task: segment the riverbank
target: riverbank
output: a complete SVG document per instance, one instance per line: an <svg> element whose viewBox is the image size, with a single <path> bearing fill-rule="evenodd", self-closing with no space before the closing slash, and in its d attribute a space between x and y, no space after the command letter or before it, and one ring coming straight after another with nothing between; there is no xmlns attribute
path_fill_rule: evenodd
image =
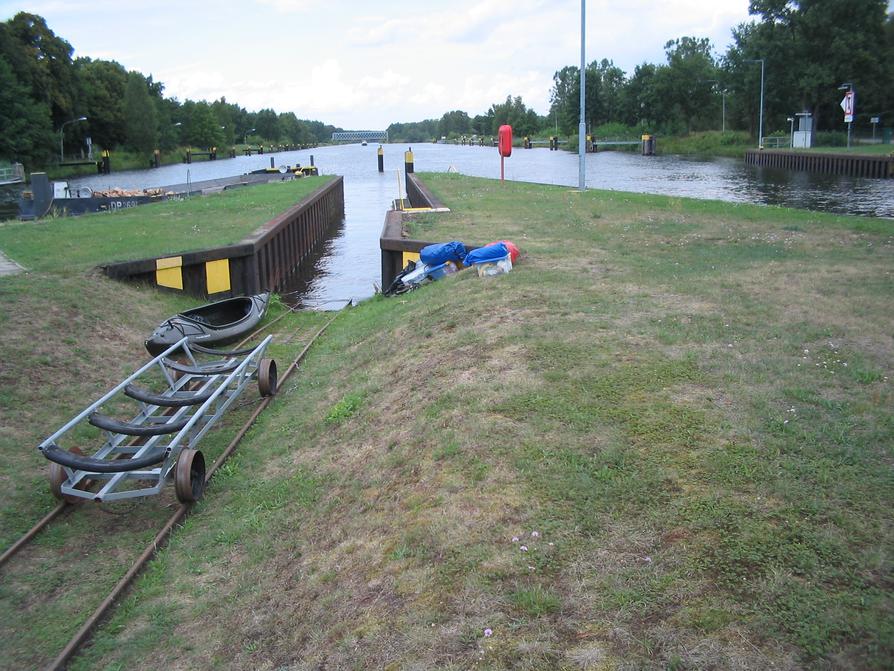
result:
<svg viewBox="0 0 894 671"><path fill-rule="evenodd" d="M153 156L147 153L124 150L117 150L112 152L110 157L113 175L120 172L146 169L152 167ZM35 168L29 172L46 172L50 180L62 180L98 174L95 162L83 165L62 165L54 164L41 168ZM294 151L296 147L287 148L281 145L240 144L233 147L218 148L216 161L230 158L231 150L237 156L243 156L247 150L251 150L253 154L274 156L285 151ZM188 151L198 155L193 160L197 163L208 161L208 157L203 154L209 150L192 147L178 147L172 150L159 152L159 166L173 165L185 163ZM94 157L98 162L101 152L96 151ZM75 157L69 157L70 161L81 160ZM258 149L263 149L265 153L261 154Z"/></svg>
<svg viewBox="0 0 894 671"><path fill-rule="evenodd" d="M85 271L99 264L137 259L234 244L327 182L330 177L307 177L288 181L260 184L182 200L172 200L111 212L95 213L72 218L49 218L36 222L10 221L0 225L0 248L27 268L49 272L63 260L69 270Z"/></svg>
<svg viewBox="0 0 894 671"><path fill-rule="evenodd" d="M483 280L467 271L396 299L375 298L342 314L258 423L201 505L72 668L273 668L305 665L444 668L608 668L624 664L644 667L790 669L829 663L870 669L891 659L891 480L894 236L887 221L716 202L514 183L441 174L424 177L452 213L418 216L413 228L431 239L513 239L526 254L509 275ZM68 408L91 396L101 362L122 349L137 360L138 335L167 309L150 296L132 315L107 281L78 275L36 295L2 279L7 335L0 343L5 380L3 452L18 461L3 479L19 483L3 531L37 518L48 496L33 445L54 426L33 407ZM3 641L17 640L23 611L33 635L16 645L10 663L26 658L21 646L45 644L59 619L19 576L2 587ZM106 340L84 350L79 383L61 355L84 344L85 327L68 334L46 326L49 319L119 324ZM60 527L41 552L41 566L66 565L77 576L91 559L63 544L72 527ZM54 401L32 402L52 382ZM79 605L70 603L66 622L78 624ZM39 590L61 589L46 577ZM19 360L38 341L42 351Z"/></svg>

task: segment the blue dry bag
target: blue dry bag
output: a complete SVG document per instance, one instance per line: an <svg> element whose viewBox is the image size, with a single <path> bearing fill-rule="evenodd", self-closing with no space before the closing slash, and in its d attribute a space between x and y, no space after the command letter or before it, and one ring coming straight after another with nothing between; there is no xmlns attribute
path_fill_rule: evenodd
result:
<svg viewBox="0 0 894 671"><path fill-rule="evenodd" d="M466 256L466 251L462 242L456 241L451 242L429 245L423 248L420 252L420 259L426 266L434 266L442 264L447 261L462 262Z"/></svg>
<svg viewBox="0 0 894 671"><path fill-rule="evenodd" d="M503 242L498 242L473 250L466 255L464 262L465 266L470 266L481 263L492 262L498 261L509 255L509 250Z"/></svg>

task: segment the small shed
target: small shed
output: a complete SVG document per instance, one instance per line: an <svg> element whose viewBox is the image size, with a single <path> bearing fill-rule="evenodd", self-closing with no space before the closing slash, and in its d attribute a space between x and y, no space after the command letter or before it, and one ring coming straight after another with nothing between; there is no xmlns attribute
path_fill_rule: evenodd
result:
<svg viewBox="0 0 894 671"><path fill-rule="evenodd" d="M795 115L798 125L798 129L793 132L792 143L793 148L811 148L813 126L812 113L804 111Z"/></svg>

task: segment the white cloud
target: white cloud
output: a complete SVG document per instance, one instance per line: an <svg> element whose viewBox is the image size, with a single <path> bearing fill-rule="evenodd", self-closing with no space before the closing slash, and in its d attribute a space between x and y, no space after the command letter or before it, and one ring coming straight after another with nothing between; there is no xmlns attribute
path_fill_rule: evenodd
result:
<svg viewBox="0 0 894 671"><path fill-rule="evenodd" d="M319 0L221 0L209 16L201 3L137 0L125 3L108 0L35 0L30 9L44 15L53 31L71 42L79 55L108 58L162 80L170 96L212 100L222 96L253 111L266 107L343 126L384 126L393 121L437 117L451 109L462 109L475 116L513 94L542 114L547 112L553 73L562 67L579 64L579 0L434 0L423 3L395 0L323 2ZM587 61L609 58L630 74L642 61L663 62L665 41L686 35L710 38L721 53L730 41L730 28L747 19L748 0L627 0L587 0ZM0 10L12 16L18 9L0 0Z"/></svg>
<svg viewBox="0 0 894 671"><path fill-rule="evenodd" d="M315 0L256 0L259 5L267 6L273 8L275 11L286 14L300 12L306 12L320 4Z"/></svg>

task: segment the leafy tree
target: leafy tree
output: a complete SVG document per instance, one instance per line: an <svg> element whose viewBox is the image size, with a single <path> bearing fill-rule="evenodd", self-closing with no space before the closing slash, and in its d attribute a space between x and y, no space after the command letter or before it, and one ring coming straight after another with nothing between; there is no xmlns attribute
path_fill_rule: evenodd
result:
<svg viewBox="0 0 894 671"><path fill-rule="evenodd" d="M228 103L224 96L213 102L211 106L221 131L222 141L223 145L233 145L237 139L241 140L244 133L243 127L246 131L252 127L245 125L243 120L246 114L244 109L235 104Z"/></svg>
<svg viewBox="0 0 894 671"><path fill-rule="evenodd" d="M124 67L116 62L100 60L94 61L88 58L80 58L75 61L75 68L80 90L80 108L88 118L89 130L94 143L105 148L114 148L126 140L124 103L125 91L128 79L128 75Z"/></svg>
<svg viewBox="0 0 894 671"><path fill-rule="evenodd" d="M471 121L473 132L480 136L491 136L494 132L494 118L493 107L486 114L476 115Z"/></svg>
<svg viewBox="0 0 894 671"><path fill-rule="evenodd" d="M838 104L843 94L837 88L844 83L852 83L858 91L858 116L861 108L868 111L888 109L891 105L894 80L889 39L886 35L887 3L882 0L752 0L748 11L759 18L758 22L738 27L734 32L734 44L727 56L727 69L738 84L743 82L742 69L750 66L745 59L764 58L766 65L765 97L766 117L770 128L780 126L783 116L802 109L813 113L815 130L822 127L843 128Z"/></svg>
<svg viewBox="0 0 894 671"><path fill-rule="evenodd" d="M47 105L51 113L53 127L57 128L77 114L75 104L77 96L77 88L72 57L73 48L67 41L56 36L42 17L21 11L7 22L8 36L5 40L4 51L9 58L9 48L19 53L9 60L20 82L30 87L32 98Z"/></svg>
<svg viewBox="0 0 894 671"><path fill-rule="evenodd" d="M254 124L256 129L256 133L269 142L275 142L279 141L281 133L278 116L274 110L270 109L262 109L257 114Z"/></svg>
<svg viewBox="0 0 894 671"><path fill-rule="evenodd" d="M551 103L550 116L557 120L562 133L570 134L576 131L579 121L580 99L580 69L573 66L567 66L553 74L553 87L551 91Z"/></svg>
<svg viewBox="0 0 894 671"><path fill-rule="evenodd" d="M669 41L665 46L667 65L656 71L655 91L660 102L659 113L661 122L686 132L714 127L716 116L714 110L716 103L709 81L717 79L717 67L711 52L711 42L706 38L684 37Z"/></svg>
<svg viewBox="0 0 894 671"><path fill-rule="evenodd" d="M155 105L149 93L149 89L146 78L138 72L134 71L128 73L123 102L124 110L126 145L131 149L142 152L150 152L157 146L157 119Z"/></svg>
<svg viewBox="0 0 894 671"><path fill-rule="evenodd" d="M387 131L391 142L406 142L411 143L430 142L438 136L438 130L439 120L435 119L430 119L419 122L399 123L393 123L388 126Z"/></svg>
<svg viewBox="0 0 894 671"><path fill-rule="evenodd" d="M625 105L619 118L629 126L639 125L646 129L653 129L657 120L661 114L662 104L657 85L657 67L650 63L644 63L635 67L634 73L627 83L625 93Z"/></svg>
<svg viewBox="0 0 894 671"><path fill-rule="evenodd" d="M589 63L585 69L586 84L585 117L588 127L592 127L621 120L625 113L626 77L623 71L607 59ZM554 73L550 115L554 123L558 122L562 132L569 134L577 132L580 118L580 69L573 66L567 66Z"/></svg>
<svg viewBox="0 0 894 671"><path fill-rule="evenodd" d="M217 120L209 103L204 101L196 102L188 100L182 104L182 116L183 120L181 128L183 140L190 146L207 147L220 146L222 138Z"/></svg>
<svg viewBox="0 0 894 671"><path fill-rule="evenodd" d="M508 124L512 126L514 134L518 136L530 136L536 134L541 124L538 116L533 109L528 109L523 102L521 97L508 96L505 102L492 105L488 114L492 119L491 133L496 134L501 125Z"/></svg>
<svg viewBox="0 0 894 671"><path fill-rule="evenodd" d="M17 79L11 66L5 57L0 54L0 130L0 157L24 162L30 165L37 161L44 161L50 156L55 144L55 136L52 131L49 111L45 104L34 101L29 95L29 88Z"/></svg>
<svg viewBox="0 0 894 671"><path fill-rule="evenodd" d="M448 137L452 135L472 134L472 124L469 115L465 112L458 110L454 110L444 114L439 122L437 131L438 135Z"/></svg>
<svg viewBox="0 0 894 671"><path fill-rule="evenodd" d="M301 142L302 134L302 126L293 112L279 114L279 126L281 134L281 138L287 142L297 144Z"/></svg>

